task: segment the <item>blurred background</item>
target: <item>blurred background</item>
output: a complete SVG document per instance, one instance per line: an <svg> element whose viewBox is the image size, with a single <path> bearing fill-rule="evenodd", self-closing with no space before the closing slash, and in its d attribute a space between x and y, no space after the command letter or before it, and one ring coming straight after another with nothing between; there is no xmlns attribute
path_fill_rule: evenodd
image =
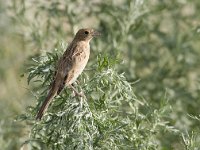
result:
<svg viewBox="0 0 200 150"><path fill-rule="evenodd" d="M79 0L61 0L45 1L33 0L29 1L21 0L10 0L6 1L0 0L0 101L0 144L3 149L19 149L20 145L28 135L27 129L24 124L15 121L16 116L23 113L28 105L35 105L34 97L30 89L32 88L27 82L26 66L31 56L38 55L46 51L50 51L63 42L69 43L74 34L79 28L90 27L100 30L104 37L97 41L95 39L92 45L93 52L90 61L94 60L99 52L114 56L118 54L123 62L118 67L119 72L125 72L128 81L133 82L138 81L133 86L137 96L146 100L149 105L152 109L160 107L160 99L166 98L171 106L172 110L169 117L170 124L179 130L184 133L199 133L199 120L189 116L195 116L199 117L200 111L199 107L200 105L200 37L200 0L179 0L175 1L153 0L149 1L141 0L110 0L105 2L98 0L91 1L87 0L83 1ZM183 149L182 145L183 141L179 135L161 133L160 140L162 149ZM198 138L192 140L199 140Z"/></svg>

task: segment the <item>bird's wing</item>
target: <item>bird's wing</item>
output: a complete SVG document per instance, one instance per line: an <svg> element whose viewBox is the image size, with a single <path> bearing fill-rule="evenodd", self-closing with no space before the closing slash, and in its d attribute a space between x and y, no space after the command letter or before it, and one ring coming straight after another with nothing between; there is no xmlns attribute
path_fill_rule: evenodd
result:
<svg viewBox="0 0 200 150"><path fill-rule="evenodd" d="M42 104L42 105L39 110L36 116L36 119L41 119L43 115L47 109L52 100L54 96L60 93L64 87L65 83L65 79L66 81L68 77L68 74L72 68L73 66L74 61L72 57L74 53L76 50L76 44L71 44L67 49L63 55L58 62L57 68L56 72L55 77L52 83L49 91L47 96Z"/></svg>
<svg viewBox="0 0 200 150"><path fill-rule="evenodd" d="M79 50L79 48L76 43L72 43L67 49L63 55L64 56L60 59L58 69L57 71L58 75L57 75L59 79L63 81L59 83L61 83L57 92L58 95L62 90L67 82L72 76L70 73L71 69L72 70L75 63L75 61L74 57L73 57L77 50L78 52ZM56 83L56 80L55 81Z"/></svg>

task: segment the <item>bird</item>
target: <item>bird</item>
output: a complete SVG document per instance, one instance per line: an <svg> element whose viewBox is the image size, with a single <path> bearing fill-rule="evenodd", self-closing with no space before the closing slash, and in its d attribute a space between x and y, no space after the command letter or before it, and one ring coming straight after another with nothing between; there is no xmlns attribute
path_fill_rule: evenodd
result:
<svg viewBox="0 0 200 150"><path fill-rule="evenodd" d="M77 91L73 86L72 84L76 81L78 77L83 71L88 61L90 53L90 42L92 38L101 35L100 32L90 28L83 28L85 29L81 29L76 33L74 38L67 48L66 50L58 61L55 73L54 78L51 84L47 95L38 111L36 116L36 120L41 120L41 119L48 108L49 105L52 101L55 96L60 94L64 87L66 86L72 89L76 94L76 95L83 96L82 94L77 92Z"/></svg>

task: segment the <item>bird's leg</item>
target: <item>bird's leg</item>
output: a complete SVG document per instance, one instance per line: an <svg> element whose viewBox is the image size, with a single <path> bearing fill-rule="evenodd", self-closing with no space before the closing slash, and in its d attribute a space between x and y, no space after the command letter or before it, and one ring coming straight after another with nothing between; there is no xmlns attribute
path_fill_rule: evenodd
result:
<svg viewBox="0 0 200 150"><path fill-rule="evenodd" d="M81 83L77 80L76 79L76 83L79 85ZM72 85L73 85L73 84L72 83Z"/></svg>
<svg viewBox="0 0 200 150"><path fill-rule="evenodd" d="M69 85L69 87L76 93L74 94L81 97L85 97L84 93L81 93L80 91L80 93L75 89L73 85Z"/></svg>

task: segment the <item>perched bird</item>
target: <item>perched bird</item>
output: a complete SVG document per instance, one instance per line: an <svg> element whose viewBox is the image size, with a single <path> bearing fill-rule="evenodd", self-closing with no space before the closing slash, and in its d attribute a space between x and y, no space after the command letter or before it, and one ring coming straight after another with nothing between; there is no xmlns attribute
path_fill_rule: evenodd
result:
<svg viewBox="0 0 200 150"><path fill-rule="evenodd" d="M76 94L81 96L81 94L77 92L73 86L72 85L76 80L80 74L81 74L85 67L88 61L90 53L90 47L89 43L92 38L100 35L101 34L93 29L80 29L76 34L73 40L66 50L63 55L59 60L57 66L54 79L50 87L50 89L47 96L39 110L37 114L36 119L40 120L47 109L50 103L54 97L55 96L59 94L65 86L65 85L73 89Z"/></svg>

